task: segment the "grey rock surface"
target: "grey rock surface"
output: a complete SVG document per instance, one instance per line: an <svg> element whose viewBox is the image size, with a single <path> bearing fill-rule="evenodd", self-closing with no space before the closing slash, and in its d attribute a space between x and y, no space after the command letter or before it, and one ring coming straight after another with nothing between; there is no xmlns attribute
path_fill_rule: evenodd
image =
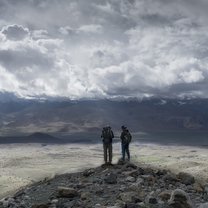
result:
<svg viewBox="0 0 208 208"><path fill-rule="evenodd" d="M179 177L169 171L152 169L148 167L138 167L134 164L128 162L124 163L119 162L117 165L103 165L100 167L86 170L82 172L59 175L49 180L44 180L33 184L17 192L14 196L0 200L0 208L96 208L178 208L206 208L208 203L207 190L207 185L202 186L200 183L200 188L194 184L191 175L185 175ZM189 183L183 183L182 178L185 180L189 179Z"/></svg>

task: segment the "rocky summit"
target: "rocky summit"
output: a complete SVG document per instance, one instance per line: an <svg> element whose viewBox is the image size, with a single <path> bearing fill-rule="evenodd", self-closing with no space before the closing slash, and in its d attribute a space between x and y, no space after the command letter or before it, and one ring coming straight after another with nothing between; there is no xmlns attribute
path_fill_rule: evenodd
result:
<svg viewBox="0 0 208 208"><path fill-rule="evenodd" d="M208 184L201 184L194 179L194 177L187 173L183 173L175 174L167 170L158 170L142 166L138 166L132 163L123 163L120 161L115 165L103 165L100 167L85 170L82 172L65 174L56 176L52 179L46 179L29 186L19 191L12 197L5 198L0 201L0 208L77 208L208 208Z"/></svg>

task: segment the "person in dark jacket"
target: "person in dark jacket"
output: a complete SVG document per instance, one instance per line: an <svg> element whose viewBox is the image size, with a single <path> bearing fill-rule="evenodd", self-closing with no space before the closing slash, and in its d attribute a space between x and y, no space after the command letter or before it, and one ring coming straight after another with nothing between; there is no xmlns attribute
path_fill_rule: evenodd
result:
<svg viewBox="0 0 208 208"><path fill-rule="evenodd" d="M112 162L112 156L113 158L112 151L112 140L114 137L113 131L112 130L110 126L106 126L108 127L104 127L102 131L101 138L103 138L103 144L104 154L104 158L105 164L111 164Z"/></svg>
<svg viewBox="0 0 208 208"><path fill-rule="evenodd" d="M121 127L122 131L120 138L121 140L122 156L122 160L125 161L125 154L127 154L127 158L129 162L130 160L130 156L129 145L131 141L132 137L128 129L126 128L128 127L123 126Z"/></svg>

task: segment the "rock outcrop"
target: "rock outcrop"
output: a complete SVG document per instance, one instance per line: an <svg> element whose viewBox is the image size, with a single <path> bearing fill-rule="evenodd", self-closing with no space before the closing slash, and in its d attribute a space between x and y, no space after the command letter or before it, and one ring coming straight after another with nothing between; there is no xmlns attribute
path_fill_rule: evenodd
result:
<svg viewBox="0 0 208 208"><path fill-rule="evenodd" d="M115 165L103 165L100 167L86 170L82 172L61 175L57 176L50 180L44 180L34 184L16 193L13 197L2 199L0 202L0 208L204 208L208 207L208 189L206 183L204 186L195 181L194 177L185 173L181 173L176 175L166 170L157 170L145 167L138 167L134 164L130 163L119 163Z"/></svg>

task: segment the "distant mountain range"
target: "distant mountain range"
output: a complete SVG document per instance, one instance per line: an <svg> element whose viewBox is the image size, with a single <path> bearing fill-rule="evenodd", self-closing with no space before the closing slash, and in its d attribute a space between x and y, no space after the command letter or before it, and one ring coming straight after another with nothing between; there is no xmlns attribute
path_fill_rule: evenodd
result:
<svg viewBox="0 0 208 208"><path fill-rule="evenodd" d="M44 101L15 99L6 99L0 101L0 132L2 136L9 135L27 135L36 132L48 133L54 135L68 136L74 134L83 134L86 132L95 133L99 133L104 125L111 125L115 130L120 131L120 125L127 125L133 132L142 131L208 131L208 99L185 99L181 100L173 99L163 99L155 98L153 99L145 99L141 101L135 100L112 101L108 100L68 101Z"/></svg>
<svg viewBox="0 0 208 208"><path fill-rule="evenodd" d="M20 143L33 143L50 144L59 144L66 143L61 139L57 138L47 134L41 133L34 133L28 136L3 136L5 137L1 136L0 139L0 144Z"/></svg>

